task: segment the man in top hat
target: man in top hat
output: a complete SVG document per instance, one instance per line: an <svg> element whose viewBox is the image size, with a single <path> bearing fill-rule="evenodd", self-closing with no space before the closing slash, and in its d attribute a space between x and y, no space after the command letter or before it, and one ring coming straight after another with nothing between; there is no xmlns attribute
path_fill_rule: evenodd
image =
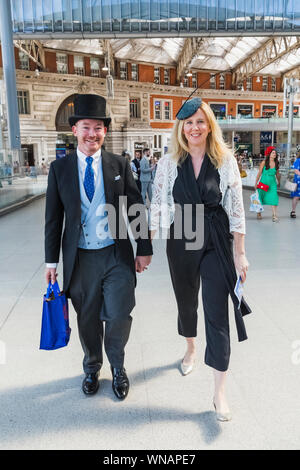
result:
<svg viewBox="0 0 300 470"><path fill-rule="evenodd" d="M73 133L77 138L78 146L76 152L53 162L50 167L46 200L45 235L46 281L54 283L57 275L56 271L62 239L64 291L71 300L77 315L79 335L84 354L83 365L85 376L82 385L83 392L87 395L95 394L99 386L99 372L103 363L102 346L104 342L105 351L111 366L113 380L112 385L115 394L119 399L123 399L128 395L129 383L124 366L124 349L129 337L132 318L130 314L135 304L134 290L136 283L136 272L143 272L151 262L152 248L147 224L146 235L136 235L137 251L135 259L130 239L125 226L125 235L120 236L122 207L119 199L126 200L127 212L135 203L144 208L142 199L132 175L130 165L126 159L105 151L102 147L111 118L106 116L106 100L101 96L89 94L76 96L74 103L75 114L68 119ZM146 226L146 213L138 213L140 225ZM115 211L115 218L110 217ZM133 215L129 220L136 220Z"/></svg>

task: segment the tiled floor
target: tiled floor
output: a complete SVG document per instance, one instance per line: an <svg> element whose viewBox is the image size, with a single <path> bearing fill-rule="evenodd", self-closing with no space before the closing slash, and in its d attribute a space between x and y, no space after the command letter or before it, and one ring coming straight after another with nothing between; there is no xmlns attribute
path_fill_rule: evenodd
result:
<svg viewBox="0 0 300 470"><path fill-rule="evenodd" d="M130 396L123 402L118 402L112 392L109 365L106 360L101 373L99 393L92 397L85 397L81 391L82 373L82 353L78 338L75 313L71 307L70 320L72 330L71 339L67 348L49 352L39 350L42 298L45 288L44 278L43 243L44 200L39 200L24 208L0 218L0 405L0 449L282 449L295 449L300 447L300 425L299 400L300 378L300 303L299 296L300 274L300 213L296 220L289 219L290 199L280 198L279 223L272 223L270 207L266 209L260 222L248 211L250 191L244 190L247 221L246 245L250 268L245 290L245 296L253 311L245 320L249 340L238 344L231 308L231 363L228 378L228 397L233 415L232 422L222 424L216 421L212 405L213 385L212 372L203 362L205 345L202 307L199 311L198 359L195 371L187 377L181 377L177 366L185 351L184 341L177 333L176 305L168 271L164 242L155 240L153 261L147 272L139 275L132 331L126 353L126 367L131 383ZM62 282L61 265L59 278Z"/></svg>

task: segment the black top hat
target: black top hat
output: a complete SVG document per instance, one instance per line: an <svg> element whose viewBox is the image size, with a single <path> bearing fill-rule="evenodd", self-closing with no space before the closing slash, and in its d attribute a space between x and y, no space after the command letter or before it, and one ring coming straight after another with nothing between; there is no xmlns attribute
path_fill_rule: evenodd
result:
<svg viewBox="0 0 300 470"><path fill-rule="evenodd" d="M75 114L69 117L69 123L72 127L78 121L84 119L92 119L101 120L104 122L104 126L108 127L111 121L111 118L106 116L106 101L104 97L98 95L92 94L78 94L74 100L74 112Z"/></svg>

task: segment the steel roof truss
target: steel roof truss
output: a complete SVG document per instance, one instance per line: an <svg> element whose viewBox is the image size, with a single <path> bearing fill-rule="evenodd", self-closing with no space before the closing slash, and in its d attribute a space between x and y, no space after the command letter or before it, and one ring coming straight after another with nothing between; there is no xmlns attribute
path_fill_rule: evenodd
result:
<svg viewBox="0 0 300 470"><path fill-rule="evenodd" d="M240 83L246 78L254 75L267 66L277 61L284 56L296 50L300 47L300 41L299 37L291 36L293 37L273 37L269 39L260 47L233 69L233 82L236 84Z"/></svg>

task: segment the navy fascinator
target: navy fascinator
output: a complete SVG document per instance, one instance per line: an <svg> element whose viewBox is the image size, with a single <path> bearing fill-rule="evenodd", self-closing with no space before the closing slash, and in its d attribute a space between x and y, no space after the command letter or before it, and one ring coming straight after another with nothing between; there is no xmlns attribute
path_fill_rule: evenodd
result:
<svg viewBox="0 0 300 470"><path fill-rule="evenodd" d="M186 119L194 114L202 104L202 99L198 97L196 97L191 99L184 102L184 103L178 112L176 116L178 120L182 120Z"/></svg>

